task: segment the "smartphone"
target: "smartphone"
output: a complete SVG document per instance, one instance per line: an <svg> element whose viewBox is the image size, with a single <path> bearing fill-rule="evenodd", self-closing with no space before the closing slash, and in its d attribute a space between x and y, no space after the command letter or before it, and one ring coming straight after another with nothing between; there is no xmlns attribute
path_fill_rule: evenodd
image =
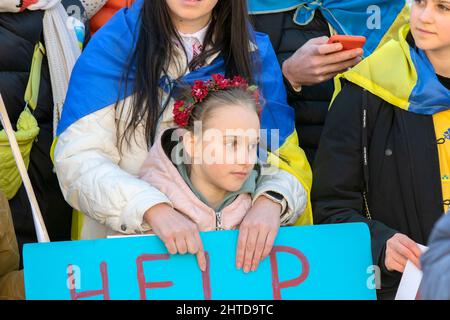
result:
<svg viewBox="0 0 450 320"><path fill-rule="evenodd" d="M343 46L343 50L349 50L359 48L363 48L367 39L363 36L356 36L338 35L334 35L329 38L328 43L329 44L337 43L341 43Z"/></svg>

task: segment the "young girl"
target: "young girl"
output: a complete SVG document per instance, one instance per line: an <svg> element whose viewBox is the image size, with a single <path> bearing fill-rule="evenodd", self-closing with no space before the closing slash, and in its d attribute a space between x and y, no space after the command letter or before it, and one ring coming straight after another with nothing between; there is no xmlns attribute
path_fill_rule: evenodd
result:
<svg viewBox="0 0 450 320"><path fill-rule="evenodd" d="M252 203L252 196L257 195L256 180L259 174L255 167L257 156L257 149L260 137L259 109L259 94L255 86L249 86L243 78L226 79L219 75L213 75L212 79L206 82L198 81L183 99L175 101L174 116L178 128L169 128L162 133L153 146L141 169L140 176L167 196L175 209L184 215L189 222L188 229L181 230L175 225L164 231L154 230L163 236L163 240L170 252L185 251L189 248L189 252L198 254L200 266L204 268L203 248L197 231L205 231L238 228ZM281 219L282 224L293 223L297 217L291 213L284 202ZM151 214L147 217L154 229L160 226ZM268 256L270 247L266 247L262 257ZM274 237L275 233L268 236Z"/></svg>
<svg viewBox="0 0 450 320"><path fill-rule="evenodd" d="M315 164L313 193L314 211L316 223L366 222L370 226L374 262L381 268L381 283L380 298L393 298L408 259L420 267L419 259L422 253L416 243L426 244L434 223L448 210L450 195L449 175L450 171L450 33L450 0L415 0L412 6L410 25L404 26L399 33L399 40L389 42L359 65L342 76L342 89L332 105Z"/></svg>
<svg viewBox="0 0 450 320"><path fill-rule="evenodd" d="M294 126L293 110L287 105L282 75L268 37L249 30L246 0L223 1L211 0L192 1L178 0L137 0L131 8L120 11L101 29L96 33L75 67L58 131L59 137L55 150L55 166L64 195L70 204L85 214L77 217L75 223L81 226L75 238L96 238L119 232L127 234L141 233L152 229L160 237L159 231L178 225L186 226L185 217L173 209L170 199L151 184L138 178L139 170L158 133L173 125L173 94L181 82L191 84L196 80L206 80L216 73L231 77L239 75L258 83L267 102L262 115L262 129L278 129L279 137L270 136L280 147L269 143L268 161L282 168L274 175L258 182L258 188L261 192L245 217L244 229L240 229L241 245L245 250L238 251L238 265L249 265L256 250L271 246L273 238L267 236L279 229L282 202L286 201L291 213L303 213L298 222L305 224L311 223L311 211L307 201L310 180L310 170L303 151L299 148ZM184 246L178 247L180 253L184 253Z"/></svg>

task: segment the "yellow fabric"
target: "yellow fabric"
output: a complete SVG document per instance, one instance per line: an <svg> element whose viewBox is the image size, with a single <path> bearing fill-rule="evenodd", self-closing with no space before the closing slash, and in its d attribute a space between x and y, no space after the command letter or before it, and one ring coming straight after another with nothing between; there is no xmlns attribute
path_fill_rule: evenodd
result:
<svg viewBox="0 0 450 320"><path fill-rule="evenodd" d="M22 180L19 173L5 130L0 130L0 157L2 160L0 163L0 190L4 192L8 200L12 199L22 184ZM30 161L30 154L33 143L39 132L39 128L36 120L31 113L27 107L20 115L17 124L17 130L15 134L19 147L27 169Z"/></svg>
<svg viewBox="0 0 450 320"><path fill-rule="evenodd" d="M409 47L406 38L410 28L409 25L404 25L399 32L399 41L393 40L390 41L359 64L350 70L339 76L340 78L344 78L354 83L391 104L408 111L409 105L409 98L411 93L417 82L418 76L413 63L411 59ZM391 71L395 69L395 73Z"/></svg>
<svg viewBox="0 0 450 320"><path fill-rule="evenodd" d="M405 7L397 18L381 41L376 50L355 67L344 73L337 75L334 79L335 90L330 104L330 108L341 89L341 79L346 79L364 88L388 102L403 109L407 110L409 106L409 96L417 81L417 75L410 55L408 43L406 41L406 36L411 28L408 23L410 7ZM393 68L402 72L394 74L391 72ZM398 68L399 64L405 68ZM390 88L396 88L395 92ZM397 85L402 82L402 86Z"/></svg>
<svg viewBox="0 0 450 320"><path fill-rule="evenodd" d="M73 240L81 240L81 234L83 226L84 218L84 213L81 212L75 209L73 209L72 216L71 236L72 241Z"/></svg>
<svg viewBox="0 0 450 320"><path fill-rule="evenodd" d="M312 225L313 223L312 208L310 198L310 194L312 183L312 172L309 163L303 150L299 147L299 143L296 131L295 131L288 137L283 145L274 153L269 153L267 162L270 164L288 172L297 178L305 189L307 196L307 205L304 212L294 225Z"/></svg>
<svg viewBox="0 0 450 320"><path fill-rule="evenodd" d="M441 178L443 198L445 200L450 200L450 109L433 115L433 120L437 139L443 139L442 142L438 144L438 153L439 157ZM449 207L448 205L444 205L444 212L448 211Z"/></svg>
<svg viewBox="0 0 450 320"><path fill-rule="evenodd" d="M28 108L27 105L33 110L36 108L38 100L40 83L42 62L45 52L44 46L39 42L35 46L29 78L24 98L26 105L24 110L20 115L16 126L17 130L15 136L24 161L27 169L30 161L30 154L33 143L39 132L38 123ZM0 156L2 160L0 164L0 190L3 191L8 199L12 199L20 188L22 181L13 156L5 130L0 130Z"/></svg>
<svg viewBox="0 0 450 320"><path fill-rule="evenodd" d="M26 88L24 100L33 110L37 107L39 92L41 76L41 71L42 61L45 54L45 49L42 43L39 42L35 47L32 62L29 80Z"/></svg>

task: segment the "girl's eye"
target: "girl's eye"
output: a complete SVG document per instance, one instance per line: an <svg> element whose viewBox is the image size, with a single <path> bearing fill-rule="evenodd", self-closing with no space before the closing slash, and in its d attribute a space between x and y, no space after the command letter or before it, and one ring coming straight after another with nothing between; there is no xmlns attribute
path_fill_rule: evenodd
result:
<svg viewBox="0 0 450 320"><path fill-rule="evenodd" d="M450 11L450 8L447 6L443 4L439 4L438 7L439 10L447 12Z"/></svg>
<svg viewBox="0 0 450 320"><path fill-rule="evenodd" d="M421 4L422 4L426 1L422 0L414 0L415 3L420 5Z"/></svg>

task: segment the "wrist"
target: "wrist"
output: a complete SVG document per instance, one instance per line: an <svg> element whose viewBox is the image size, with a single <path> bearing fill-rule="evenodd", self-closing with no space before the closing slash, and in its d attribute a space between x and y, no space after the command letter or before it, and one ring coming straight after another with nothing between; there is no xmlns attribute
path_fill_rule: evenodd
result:
<svg viewBox="0 0 450 320"><path fill-rule="evenodd" d="M269 205L274 205L277 209L278 214L279 212L279 216L282 216L287 206L287 202L281 194L275 192L267 191L269 192L265 192L259 196L256 200L257 203L258 201L262 205L266 207Z"/></svg>
<svg viewBox="0 0 450 320"><path fill-rule="evenodd" d="M163 210L165 211L166 210L169 208L171 208L168 204L164 203L160 203L150 208L144 213L143 219L151 228L151 221L153 217Z"/></svg>
<svg viewBox="0 0 450 320"><path fill-rule="evenodd" d="M292 63L290 59L288 59L284 61L282 65L282 72L285 78L288 82L292 89L297 92L300 92L302 87L301 83L300 83L294 79L296 78L292 75L291 69L292 67Z"/></svg>

